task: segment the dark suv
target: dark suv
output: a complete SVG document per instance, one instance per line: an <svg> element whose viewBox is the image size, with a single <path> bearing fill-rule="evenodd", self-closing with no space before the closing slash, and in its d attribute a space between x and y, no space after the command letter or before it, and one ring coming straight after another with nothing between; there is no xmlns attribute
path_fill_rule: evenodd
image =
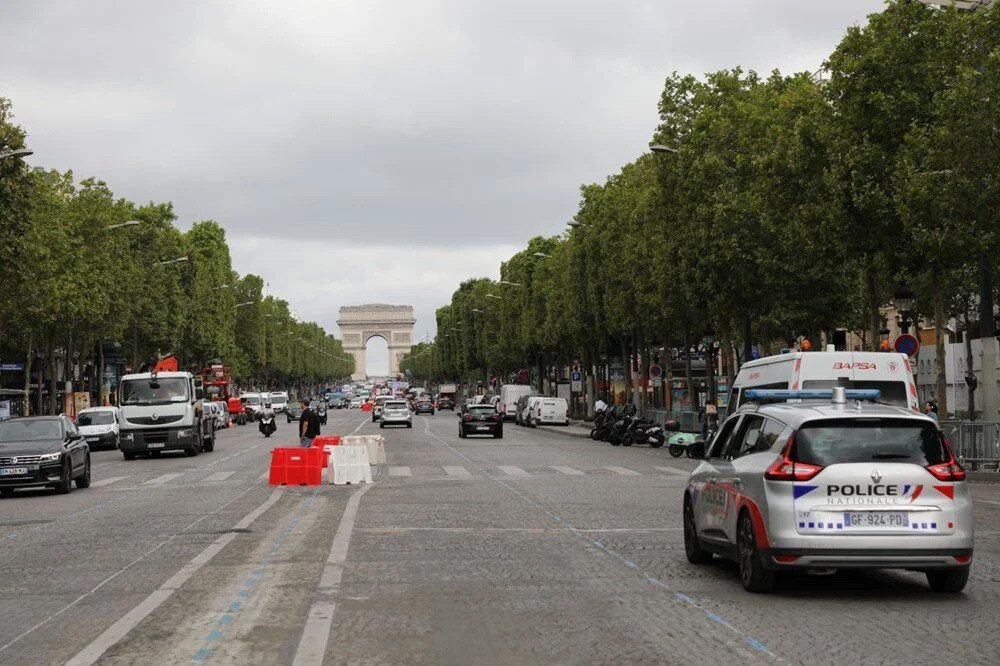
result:
<svg viewBox="0 0 1000 666"><path fill-rule="evenodd" d="M459 427L459 438L465 438L471 435L491 435L495 438L503 438L503 423L501 415L490 404L469 404L464 407L460 416Z"/></svg>
<svg viewBox="0 0 1000 666"><path fill-rule="evenodd" d="M16 487L45 486L54 487L59 493L70 493L74 481L78 488L90 487L91 477L90 450L85 438L71 420L64 415L16 418L0 423L0 495L7 497L12 495Z"/></svg>
<svg viewBox="0 0 1000 666"><path fill-rule="evenodd" d="M454 411L455 405L453 399L447 396L440 396L437 400L437 410L442 410L446 409Z"/></svg>

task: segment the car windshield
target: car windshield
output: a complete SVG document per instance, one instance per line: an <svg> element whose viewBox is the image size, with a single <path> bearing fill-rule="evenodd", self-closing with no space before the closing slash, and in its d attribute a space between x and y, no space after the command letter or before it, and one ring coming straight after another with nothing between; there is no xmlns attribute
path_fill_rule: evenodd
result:
<svg viewBox="0 0 1000 666"><path fill-rule="evenodd" d="M186 402L188 398L188 380L182 377L174 377L170 378L140 379L123 380L121 387L122 405L150 405Z"/></svg>
<svg viewBox="0 0 1000 666"><path fill-rule="evenodd" d="M896 462L910 462L923 466L937 464L947 461L948 456L937 428L932 424L914 419L870 418L860 418L807 422L794 435L793 459L800 462L823 466L839 463L864 463L877 461Z"/></svg>
<svg viewBox="0 0 1000 666"><path fill-rule="evenodd" d="M259 396L248 396L245 398L246 404L253 405L261 405L261 400Z"/></svg>
<svg viewBox="0 0 1000 666"><path fill-rule="evenodd" d="M287 403L287 399L283 396L279 395L272 395L271 398L272 405L283 405Z"/></svg>
<svg viewBox="0 0 1000 666"><path fill-rule="evenodd" d="M0 423L0 443L35 441L62 439L62 426L58 420L51 419L41 420L16 419Z"/></svg>
<svg viewBox="0 0 1000 666"><path fill-rule="evenodd" d="M878 402L904 407L908 406L906 390L906 385L901 381L871 381L849 380L803 380L802 389L831 389L838 386L843 386L849 389L863 389L867 390L876 389L880 391L880 396Z"/></svg>
<svg viewBox="0 0 1000 666"><path fill-rule="evenodd" d="M115 422L113 413L109 411L101 411L99 412L83 412L78 414L77 421L78 426L110 425Z"/></svg>

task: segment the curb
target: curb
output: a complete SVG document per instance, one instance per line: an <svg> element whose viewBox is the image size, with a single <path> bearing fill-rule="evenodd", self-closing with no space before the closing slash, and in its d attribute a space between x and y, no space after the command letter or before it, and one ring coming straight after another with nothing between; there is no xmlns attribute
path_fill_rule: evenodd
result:
<svg viewBox="0 0 1000 666"><path fill-rule="evenodd" d="M564 428L560 428L556 426L536 426L536 430L555 433L565 437L578 438L590 440L589 432L585 433L572 432Z"/></svg>

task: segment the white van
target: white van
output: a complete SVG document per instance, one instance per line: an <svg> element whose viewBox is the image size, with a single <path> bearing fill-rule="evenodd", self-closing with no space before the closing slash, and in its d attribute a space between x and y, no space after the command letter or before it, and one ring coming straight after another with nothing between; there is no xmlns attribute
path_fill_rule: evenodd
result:
<svg viewBox="0 0 1000 666"><path fill-rule="evenodd" d="M516 411L517 403L520 397L532 393L532 387L528 385L502 385L500 391L499 406L498 410L502 416L504 420L514 420L516 416Z"/></svg>
<svg viewBox="0 0 1000 666"><path fill-rule="evenodd" d="M277 413L282 413L287 410L289 397L287 392L270 392L270 400L273 410Z"/></svg>
<svg viewBox="0 0 1000 666"><path fill-rule="evenodd" d="M522 426L529 427L534 427L531 418L537 411L537 403L544 396L529 396L522 410L520 417L520 422Z"/></svg>
<svg viewBox="0 0 1000 666"><path fill-rule="evenodd" d="M116 407L110 406L108 407L93 407L82 410L77 414L76 423L82 435L84 435L91 449L96 450L99 446L118 450L120 438L120 418L119 411Z"/></svg>
<svg viewBox="0 0 1000 666"><path fill-rule="evenodd" d="M885 352L792 352L751 361L743 365L733 383L728 402L728 412L732 413L746 401L745 390L750 389L828 389L840 385L853 389L877 389L881 391L880 401L920 412L916 385L908 358L904 354Z"/></svg>
<svg viewBox="0 0 1000 666"><path fill-rule="evenodd" d="M533 405L529 414L529 422L532 427L539 425L551 424L569 426L569 407L565 398L551 397L546 397L542 396L534 400ZM530 398L528 403L531 404Z"/></svg>

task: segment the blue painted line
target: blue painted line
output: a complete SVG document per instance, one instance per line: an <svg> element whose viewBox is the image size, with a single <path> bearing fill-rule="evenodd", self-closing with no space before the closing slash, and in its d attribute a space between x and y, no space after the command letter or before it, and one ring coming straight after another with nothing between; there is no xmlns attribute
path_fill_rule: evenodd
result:
<svg viewBox="0 0 1000 666"><path fill-rule="evenodd" d="M706 611L706 616L711 620L718 623L722 624L726 624L726 621L720 616L712 612Z"/></svg>
<svg viewBox="0 0 1000 666"><path fill-rule="evenodd" d="M763 652L767 652L768 648L764 644L757 640L749 637L744 640L750 645L756 649Z"/></svg>
<svg viewBox="0 0 1000 666"><path fill-rule="evenodd" d="M677 592L679 593L675 593L675 597L681 601L688 603L693 603L693 599L689 596L683 593ZM657 583L658 585L658 580Z"/></svg>
<svg viewBox="0 0 1000 666"><path fill-rule="evenodd" d="M258 562L253 575L245 579L243 586L237 593L238 599L232 602L229 607L229 612L220 616L218 620L218 626L210 632L206 638L206 643L214 643L220 641L223 637L223 628L231 623L234 618L232 614L239 612L242 608L241 600L251 596L254 587L263 573L274 557L279 551L284 541L291 531L300 521L307 508L315 499L320 490L318 487L312 494L302 501L298 510L289 523L276 538L269 553L262 561ZM210 646L205 646L197 651L193 657L194 661L203 662L211 656L212 650Z"/></svg>

